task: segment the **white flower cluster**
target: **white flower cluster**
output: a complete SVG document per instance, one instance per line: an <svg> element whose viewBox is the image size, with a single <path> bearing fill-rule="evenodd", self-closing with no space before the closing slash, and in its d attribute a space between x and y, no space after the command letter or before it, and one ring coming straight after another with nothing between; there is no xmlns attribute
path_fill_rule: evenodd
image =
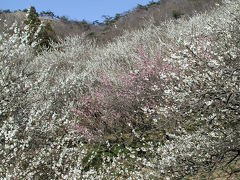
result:
<svg viewBox="0 0 240 180"><path fill-rule="evenodd" d="M240 0L231 0L207 13L196 15L191 18L172 21L133 32L127 32L115 41L104 46L97 46L94 41L89 41L81 37L73 37L65 39L62 43L52 45L53 49L36 55L32 46L27 45L25 31L13 25L10 33L4 33L0 39L0 178L5 179L136 179L182 178L186 175L196 174L199 170L212 168L224 153L233 152L239 152L239 144L240 70L240 46L239 42L240 36ZM132 71L135 76L140 73L137 64L144 57L135 50L140 47L145 50L149 59L168 63L164 70L156 73L157 81L151 84L150 88L158 100L156 104L143 107L139 109L147 118L152 120L157 131L147 136L148 131L130 126L132 133L125 142L116 143L109 140L107 144L98 141L87 143L80 134L75 133L78 124L83 125L83 120L72 113L72 109L78 107L86 90L93 88L102 77L102 73L107 74L114 83L119 81L119 74ZM146 92L145 100L150 98ZM146 82L153 81L146 78Z"/></svg>

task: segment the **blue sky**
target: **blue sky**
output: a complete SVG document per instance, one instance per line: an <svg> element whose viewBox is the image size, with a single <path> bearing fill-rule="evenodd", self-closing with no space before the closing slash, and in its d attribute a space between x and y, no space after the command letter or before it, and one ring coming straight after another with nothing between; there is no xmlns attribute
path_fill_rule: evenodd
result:
<svg viewBox="0 0 240 180"><path fill-rule="evenodd" d="M38 12L49 10L55 13L55 15L63 16L64 15L74 20L82 20L84 19L91 22L95 20L103 21L102 16L105 15L113 16L117 13L122 13L135 7L139 4L144 5L148 4L150 0L0 0L0 9L7 9L14 10L28 8L31 6L35 6ZM156 1L158 0L153 0Z"/></svg>

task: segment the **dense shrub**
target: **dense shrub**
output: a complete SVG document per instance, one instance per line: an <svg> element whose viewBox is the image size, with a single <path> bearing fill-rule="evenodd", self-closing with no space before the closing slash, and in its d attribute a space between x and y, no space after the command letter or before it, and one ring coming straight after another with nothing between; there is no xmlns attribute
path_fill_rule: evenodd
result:
<svg viewBox="0 0 240 180"><path fill-rule="evenodd" d="M182 18L180 17L183 15L185 14L181 13L181 11L174 10L172 13L172 16L176 19Z"/></svg>

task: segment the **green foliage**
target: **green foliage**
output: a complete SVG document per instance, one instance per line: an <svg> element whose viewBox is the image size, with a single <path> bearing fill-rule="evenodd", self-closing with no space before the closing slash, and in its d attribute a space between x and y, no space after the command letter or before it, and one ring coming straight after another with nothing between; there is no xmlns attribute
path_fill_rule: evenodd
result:
<svg viewBox="0 0 240 180"><path fill-rule="evenodd" d="M107 15L103 15L102 17L104 18L104 23L107 25L111 25L113 22L113 17L111 17Z"/></svg>
<svg viewBox="0 0 240 180"><path fill-rule="evenodd" d="M0 10L0 14L6 13L10 13L12 12L8 9L4 9L6 10Z"/></svg>
<svg viewBox="0 0 240 180"><path fill-rule="evenodd" d="M160 1L154 2L155 1L150 1L148 5L147 6L149 7L160 4Z"/></svg>
<svg viewBox="0 0 240 180"><path fill-rule="evenodd" d="M93 145L89 144L87 148L88 150L87 154L86 155L83 159L82 161L84 168L85 171L87 171L91 168L99 169L104 161L104 159L108 159L107 158L110 160L109 163L108 161L109 165L113 158L117 158L120 154L123 155L123 154L127 157L129 157L129 155L128 155L130 151L122 144L111 144L110 147L107 147L106 144L99 144Z"/></svg>
<svg viewBox="0 0 240 180"><path fill-rule="evenodd" d="M48 11L44 11L40 12L40 16L46 16L52 18L56 17L55 16L53 12L49 10Z"/></svg>
<svg viewBox="0 0 240 180"><path fill-rule="evenodd" d="M121 14L117 13L114 18L115 21L119 20L121 18Z"/></svg>
<svg viewBox="0 0 240 180"><path fill-rule="evenodd" d="M103 149L100 147L92 147L92 150L90 147L87 154L83 159L82 162L84 166L84 170L87 171L91 168L93 167L97 169L99 168L102 162L102 155Z"/></svg>
<svg viewBox="0 0 240 180"><path fill-rule="evenodd" d="M50 42L52 41L57 42L57 39L56 34L52 28L50 22L46 22L43 27L41 31L40 31L38 36L39 38L39 45L42 47L50 48Z"/></svg>
<svg viewBox="0 0 240 180"><path fill-rule="evenodd" d="M82 26L86 31L90 29L90 24L85 20L81 20L83 21L79 21L78 24Z"/></svg>
<svg viewBox="0 0 240 180"><path fill-rule="evenodd" d="M91 32L87 34L87 37L92 38L96 38L96 36L97 36L95 32Z"/></svg>
<svg viewBox="0 0 240 180"><path fill-rule="evenodd" d="M35 7L31 6L29 10L28 9L27 19L25 20L25 24L31 25L32 26L36 25L40 25L41 22L40 21L38 17L38 13L36 11Z"/></svg>
<svg viewBox="0 0 240 180"><path fill-rule="evenodd" d="M148 7L146 6L144 6L140 4L138 4L137 7L137 9L142 10L148 10Z"/></svg>
<svg viewBox="0 0 240 180"><path fill-rule="evenodd" d="M60 20L64 22L68 22L69 20L70 19L66 16L63 16L59 17Z"/></svg>
<svg viewBox="0 0 240 180"><path fill-rule="evenodd" d="M173 10L172 15L175 19L177 19L181 18L182 15L184 15L181 11L177 10Z"/></svg>
<svg viewBox="0 0 240 180"><path fill-rule="evenodd" d="M22 12L26 12L27 14L28 10L28 8L27 10L26 8L22 10Z"/></svg>
<svg viewBox="0 0 240 180"><path fill-rule="evenodd" d="M139 10L146 10L146 11L151 7L155 5L161 4L160 3L160 1L154 2L155 1L150 1L147 5L143 6L145 5L138 4L136 9Z"/></svg>
<svg viewBox="0 0 240 180"><path fill-rule="evenodd" d="M34 36L38 29L41 23L40 18L39 20L38 15L36 11L35 7L31 6L29 10L28 11L27 17L24 22L27 27L26 28L28 36L27 41L28 44L30 45L34 42L35 38Z"/></svg>
<svg viewBox="0 0 240 180"><path fill-rule="evenodd" d="M27 34L27 44L34 46L36 51L39 52L40 52L42 48L50 48L50 42L52 41L57 42L57 38L56 35L49 22L44 23L43 24L39 18L38 14L36 11L35 7L31 6L29 10L27 16L26 20L24 21L26 26Z"/></svg>

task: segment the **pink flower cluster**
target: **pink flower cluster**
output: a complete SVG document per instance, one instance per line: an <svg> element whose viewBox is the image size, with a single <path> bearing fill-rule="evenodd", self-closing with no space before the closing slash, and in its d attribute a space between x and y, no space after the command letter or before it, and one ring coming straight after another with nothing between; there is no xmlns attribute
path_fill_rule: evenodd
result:
<svg viewBox="0 0 240 180"><path fill-rule="evenodd" d="M163 95L163 90L162 86L165 86L168 80L162 78L162 74L171 72L178 73L178 69L169 63L163 62L161 56L157 55L153 58L148 57L143 48L137 48L137 54L135 58L136 61L135 68L128 72L122 73L116 79L112 80L108 75L103 73L100 81L96 87L89 85L88 92L80 99L78 108L73 111L79 118L81 123L87 125L93 129L97 128L103 132L115 132L120 130L118 129L126 129L129 123L134 126L138 126L138 123L149 116L154 113L154 108L163 100L162 93ZM148 107L148 111L144 111L144 107ZM82 134L85 132L78 131Z"/></svg>

